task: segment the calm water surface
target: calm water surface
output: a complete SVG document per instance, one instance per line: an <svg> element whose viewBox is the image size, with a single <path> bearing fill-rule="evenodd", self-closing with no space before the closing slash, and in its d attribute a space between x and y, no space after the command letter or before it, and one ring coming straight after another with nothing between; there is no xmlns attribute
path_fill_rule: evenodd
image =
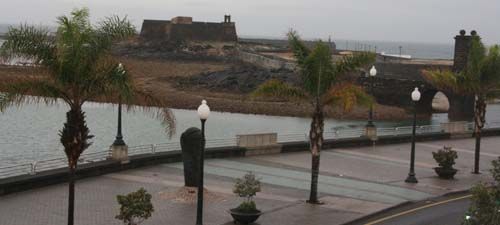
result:
<svg viewBox="0 0 500 225"><path fill-rule="evenodd" d="M69 109L63 104L59 103L54 105L32 104L8 108L0 117L0 166L43 158L49 158L63 156L62 146L60 145L58 133L62 126L65 119L65 112ZM229 113L212 112L207 122L207 139L233 138L238 134L262 133L267 132L276 132L280 134L304 134L308 132L310 119L306 118L256 115ZM182 132L191 126L199 127L200 123L196 111L173 109L176 119L177 133L169 140L160 122L151 116L140 111L134 112L124 112L123 117L123 133L125 141L130 146L171 142L178 142ZM88 125L94 137L92 146L87 150L88 152L105 150L113 141L116 134L117 115L116 106L110 104L94 103L84 104L84 110L87 116ZM334 128L348 128L363 127L367 121L341 120L327 119L325 125L325 131L330 131ZM435 114L428 120L419 121L420 125L431 124L437 124L448 120L446 114ZM500 116L500 105L490 105L487 117L491 121ZM411 121L400 121L396 122L377 122L377 127L405 126L411 124Z"/></svg>

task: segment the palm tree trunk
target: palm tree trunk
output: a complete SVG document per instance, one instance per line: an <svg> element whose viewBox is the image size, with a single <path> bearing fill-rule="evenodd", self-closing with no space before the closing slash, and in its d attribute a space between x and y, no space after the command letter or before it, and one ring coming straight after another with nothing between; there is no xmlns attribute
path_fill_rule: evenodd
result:
<svg viewBox="0 0 500 225"><path fill-rule="evenodd" d="M63 128L60 133L60 140L63 146L68 160L69 172L69 184L68 207L68 218L67 225L74 225L75 193L75 175L77 167L77 163L80 156L83 151L89 146L88 139L93 138L89 134L89 130L85 122L85 117L84 113L81 109L81 104L76 104L76 106L71 108L66 114L67 119L65 124Z"/></svg>
<svg viewBox="0 0 500 225"><path fill-rule="evenodd" d="M473 173L475 174L479 174L480 151L481 141L482 128L484 127L485 123L486 103L483 97L478 97L475 107L475 113L474 117L475 121L475 128L474 132L475 140L475 151L474 168Z"/></svg>
<svg viewBox="0 0 500 225"><path fill-rule="evenodd" d="M74 208L75 188L75 169L70 167L69 178L69 189L68 208L68 225L73 225L74 223Z"/></svg>
<svg viewBox="0 0 500 225"><path fill-rule="evenodd" d="M473 173L475 174L479 174L480 173L479 170L480 154L481 136L481 130L477 130L475 133L475 156L474 169Z"/></svg>
<svg viewBox="0 0 500 225"><path fill-rule="evenodd" d="M320 151L322 147L323 141L323 136L324 118L322 108L318 102L316 105L311 124L310 135L310 146L312 155L311 176L311 184L310 195L308 203L315 204L319 204L318 195L318 181L320 161Z"/></svg>

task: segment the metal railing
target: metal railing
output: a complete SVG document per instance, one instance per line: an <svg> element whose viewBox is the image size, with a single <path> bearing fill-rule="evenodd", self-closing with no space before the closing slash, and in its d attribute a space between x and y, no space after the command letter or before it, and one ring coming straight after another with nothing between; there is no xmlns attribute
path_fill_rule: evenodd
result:
<svg viewBox="0 0 500 225"><path fill-rule="evenodd" d="M392 136L405 135L412 134L412 131L413 127L411 126L402 126L404 127L384 128L378 128L376 133L380 136ZM442 129L440 125L425 125L421 126L416 126L416 133L419 134L425 133L442 132Z"/></svg>
<svg viewBox="0 0 500 225"><path fill-rule="evenodd" d="M4 178L28 174L34 175L40 172L50 170L61 168L64 168L68 166L66 157L60 157L58 158L52 158L34 161L30 163L24 163L12 166L0 167L0 178ZM110 154L109 149L104 151L87 153L81 155L78 162L80 165L90 163L96 162L103 161L109 158Z"/></svg>
<svg viewBox="0 0 500 225"><path fill-rule="evenodd" d="M22 175L33 175L45 171L67 167L67 159L63 157L32 161L28 163L25 162L15 165L0 167L0 179ZM180 142L166 143L132 146L127 149L130 156L144 154L154 154L162 152L176 151L181 150ZM355 128L340 128L324 131L324 139L336 139L361 137L365 135L365 127L359 127ZM79 160L79 165L108 160L111 155L110 149L106 149L99 151L86 153L82 154ZM378 136L390 136L407 135L412 133L412 126L403 126L401 127L377 128L377 132ZM237 146L238 138L224 138L220 139L208 139L206 142L206 148L225 147L232 147ZM278 134L278 142L282 143L286 142L301 141L309 142L308 133L291 133L287 134ZM443 132L441 125L425 125L416 127L416 134ZM485 124L485 129L492 128L500 128L500 121ZM466 123L464 128L468 131L474 131L474 123Z"/></svg>

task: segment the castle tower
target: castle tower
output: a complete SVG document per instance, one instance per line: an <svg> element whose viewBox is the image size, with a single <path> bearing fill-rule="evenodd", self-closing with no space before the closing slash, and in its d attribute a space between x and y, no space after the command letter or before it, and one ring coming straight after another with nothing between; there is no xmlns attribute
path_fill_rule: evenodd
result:
<svg viewBox="0 0 500 225"><path fill-rule="evenodd" d="M471 35L466 35L466 31L465 30L461 30L459 36L458 34L455 38L454 60L453 69L453 71L458 72L464 69L467 63L468 59L469 51L471 43L472 37L473 36L477 35L477 31L471 31Z"/></svg>
<svg viewBox="0 0 500 225"><path fill-rule="evenodd" d="M224 17L224 23L231 23L231 15L227 14L225 14Z"/></svg>
<svg viewBox="0 0 500 225"><path fill-rule="evenodd" d="M448 118L455 120L464 119L468 120L472 118L474 114L474 96L463 96L451 93L446 93L448 97L450 105L450 109L448 113ZM461 71L466 67L468 59L471 42L473 36L477 35L477 31L471 31L471 35L466 35L466 30L461 30L459 35L455 36L454 62L453 67L453 71L457 73Z"/></svg>

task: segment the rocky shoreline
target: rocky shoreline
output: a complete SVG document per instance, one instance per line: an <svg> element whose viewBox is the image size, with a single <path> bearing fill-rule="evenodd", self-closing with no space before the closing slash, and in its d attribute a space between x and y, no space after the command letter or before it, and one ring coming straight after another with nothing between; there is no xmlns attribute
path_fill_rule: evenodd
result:
<svg viewBox="0 0 500 225"><path fill-rule="evenodd" d="M134 78L139 82L144 89L154 92L159 96L165 98L170 108L195 110L202 99L206 99L209 103L213 111L252 114L260 114L280 116L310 117L311 109L309 103L305 102L261 101L250 98L247 93L237 93L230 90L212 89L199 85L187 86L182 88L178 86L177 82L184 77L190 77L193 71L189 72L189 70L202 71L225 71L225 66L221 64L211 64L187 62L163 62L147 61L129 58L123 60L124 64L128 66L134 74ZM374 115L377 120L397 120L411 118L403 109L389 106L376 105ZM330 108L326 110L326 117L342 119L366 119L367 115L368 109L359 107L348 113L343 113L341 109ZM0 66L0 79L15 76L22 76L32 73L21 67L4 66ZM170 68L170 72L163 72L163 68ZM140 101L133 104L144 105ZM172 70L172 65L178 68ZM93 100L100 101L98 98ZM227 74L226 71L221 74Z"/></svg>
<svg viewBox="0 0 500 225"><path fill-rule="evenodd" d="M291 83L299 83L298 77L293 70L281 69L267 69L244 63L234 59L236 46L223 44L205 43L193 45L184 45L164 43L160 45L150 45L143 43L131 42L117 46L114 51L121 61L131 73L138 84L147 91L152 92L165 99L170 108L195 110L202 99L206 99L214 111L250 114L260 114L280 116L286 116L309 117L311 112L310 103L304 102L264 101L250 98L249 93L262 83L269 79L277 79ZM376 120L398 120L410 118L407 112L402 108L380 105L376 105L374 115ZM342 119L366 119L368 112L366 108L357 107L352 112L346 113L339 109L329 107L326 111L326 117ZM0 80L18 76L37 75L36 73L20 66L10 66L2 65L0 69ZM144 105L140 101L133 104Z"/></svg>

